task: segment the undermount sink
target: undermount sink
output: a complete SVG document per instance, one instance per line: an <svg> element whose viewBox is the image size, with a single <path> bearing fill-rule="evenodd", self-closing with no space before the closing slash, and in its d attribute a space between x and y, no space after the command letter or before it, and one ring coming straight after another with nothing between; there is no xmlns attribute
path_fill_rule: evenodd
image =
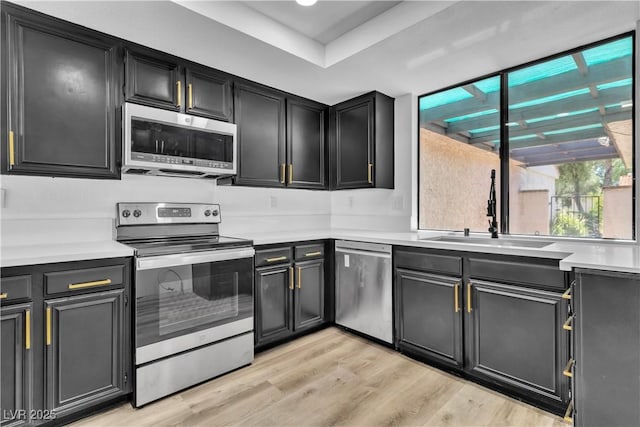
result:
<svg viewBox="0 0 640 427"><path fill-rule="evenodd" d="M464 236L437 236L439 237L427 238L425 240L459 243L463 243L498 246L503 247L516 247L541 248L549 245L553 242L528 240L509 239L499 238L497 239L491 238Z"/></svg>

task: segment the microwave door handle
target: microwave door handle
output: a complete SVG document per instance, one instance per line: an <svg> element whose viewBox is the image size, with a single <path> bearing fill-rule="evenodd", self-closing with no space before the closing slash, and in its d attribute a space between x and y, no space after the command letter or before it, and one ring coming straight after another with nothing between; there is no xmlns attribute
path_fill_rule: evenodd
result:
<svg viewBox="0 0 640 427"><path fill-rule="evenodd" d="M246 258L252 258L256 252L252 247L246 248L223 250L205 251L196 253L174 254L158 256L138 258L136 267L138 271L145 270L176 266L197 264Z"/></svg>
<svg viewBox="0 0 640 427"><path fill-rule="evenodd" d="M158 153L158 141L156 138L155 143L155 153Z"/></svg>

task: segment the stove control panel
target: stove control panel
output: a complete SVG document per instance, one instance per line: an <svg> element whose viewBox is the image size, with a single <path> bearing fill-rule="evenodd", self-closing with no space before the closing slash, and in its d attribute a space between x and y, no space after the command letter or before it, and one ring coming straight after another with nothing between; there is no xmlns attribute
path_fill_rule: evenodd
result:
<svg viewBox="0 0 640 427"><path fill-rule="evenodd" d="M117 203L117 216L116 221L117 225L147 225L152 224L195 223L221 223L220 206L216 204L174 203L152 203L144 202L142 203Z"/></svg>

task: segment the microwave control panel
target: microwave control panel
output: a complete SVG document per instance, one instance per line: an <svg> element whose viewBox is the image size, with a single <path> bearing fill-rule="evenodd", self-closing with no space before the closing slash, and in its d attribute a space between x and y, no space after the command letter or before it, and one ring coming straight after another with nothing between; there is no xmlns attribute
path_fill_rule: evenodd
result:
<svg viewBox="0 0 640 427"><path fill-rule="evenodd" d="M199 167L223 169L233 169L233 164L230 162L224 162L181 157L135 152L131 153L132 160L165 164L171 165L195 166Z"/></svg>

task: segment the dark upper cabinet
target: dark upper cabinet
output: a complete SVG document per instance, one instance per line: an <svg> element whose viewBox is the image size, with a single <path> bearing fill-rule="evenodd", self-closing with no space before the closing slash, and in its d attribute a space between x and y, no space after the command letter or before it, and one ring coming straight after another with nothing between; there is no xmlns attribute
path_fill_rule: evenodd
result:
<svg viewBox="0 0 640 427"><path fill-rule="evenodd" d="M118 114L120 79L120 50L118 41L96 32L22 9L3 2L2 7L2 129L3 173L98 178L116 178L120 176L117 166L120 150L120 118Z"/></svg>
<svg viewBox="0 0 640 427"><path fill-rule="evenodd" d="M467 370L474 375L499 384L532 399L541 399L548 402L555 402L558 410L563 410L568 400L568 381L562 372L568 357L568 339L562 328L563 322L567 315L567 306L563 302L561 293L478 280L471 278L466 287L466 312L469 318L465 325L467 340Z"/></svg>
<svg viewBox="0 0 640 427"><path fill-rule="evenodd" d="M0 309L1 344L0 349L0 379L1 383L0 404L0 426L5 427L13 427L25 424L29 422L32 405L31 398L31 374L32 370L31 347L32 333L31 329L32 303L4 307Z"/></svg>
<svg viewBox="0 0 640 427"><path fill-rule="evenodd" d="M331 180L331 189L375 188L394 188L394 99L377 92L372 92L336 105L331 110L331 124L332 142L330 158L331 162L330 174Z"/></svg>
<svg viewBox="0 0 640 427"><path fill-rule="evenodd" d="M233 121L233 102L230 76L222 72L196 64L150 49L139 47L128 47L125 58L125 74L126 78L125 91L126 101L175 111L179 111L225 121Z"/></svg>
<svg viewBox="0 0 640 427"><path fill-rule="evenodd" d="M238 173L234 180L236 184L245 185L279 187L285 187L287 176L285 126L285 98L282 93L259 86L245 83L235 84L235 121L237 125L238 167Z"/></svg>
<svg viewBox="0 0 640 427"><path fill-rule="evenodd" d="M288 166L287 187L299 188L324 189L327 185L327 171L325 135L325 112L326 108L324 105L305 100L287 98L287 160Z"/></svg>
<svg viewBox="0 0 640 427"><path fill-rule="evenodd" d="M402 351L416 354L455 368L461 368L463 364L463 346L461 278L436 275L422 272L396 268L395 274L396 328L396 336L398 348Z"/></svg>
<svg viewBox="0 0 640 427"><path fill-rule="evenodd" d="M324 319L324 304L325 282L324 272L325 268L324 259L317 260L298 262L295 265L296 286L294 300L295 305L294 310L294 317L295 321L294 328L297 331L323 323Z"/></svg>
<svg viewBox="0 0 640 427"><path fill-rule="evenodd" d="M291 304L293 280L293 269L290 264L283 264L278 266L257 268L255 276L256 298L256 334L255 339L258 344L271 342L287 336L293 331L292 316L290 309Z"/></svg>
<svg viewBox="0 0 640 427"><path fill-rule="evenodd" d="M124 318L125 304L125 289L115 290L45 301L46 345L45 382L45 406L59 417L125 393L125 331Z"/></svg>
<svg viewBox="0 0 640 427"><path fill-rule="evenodd" d="M180 111L184 98L180 66L169 58L156 55L147 55L127 49L125 60L125 93L126 101L144 104L149 106Z"/></svg>

